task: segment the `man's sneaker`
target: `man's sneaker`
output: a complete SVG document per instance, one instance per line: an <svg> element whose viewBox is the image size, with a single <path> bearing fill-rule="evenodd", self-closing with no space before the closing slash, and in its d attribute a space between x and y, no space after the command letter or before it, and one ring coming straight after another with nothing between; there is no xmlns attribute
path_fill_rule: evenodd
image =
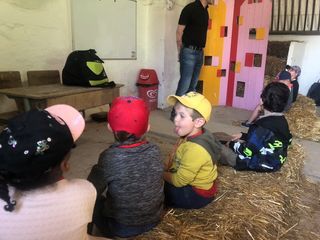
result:
<svg viewBox="0 0 320 240"><path fill-rule="evenodd" d="M241 125L242 126L246 127L250 127L252 124L253 123L249 123L247 119L246 121L242 122Z"/></svg>

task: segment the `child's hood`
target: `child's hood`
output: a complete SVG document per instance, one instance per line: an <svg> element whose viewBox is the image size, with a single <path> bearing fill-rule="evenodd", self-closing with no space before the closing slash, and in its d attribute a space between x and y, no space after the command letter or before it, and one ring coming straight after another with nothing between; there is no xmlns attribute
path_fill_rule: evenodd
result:
<svg viewBox="0 0 320 240"><path fill-rule="evenodd" d="M200 135L196 137L188 139L190 141L198 144L205 148L211 156L211 158L214 160L212 161L217 161L221 158L221 154L222 144L216 139L215 138L212 133L205 129L203 129L203 134Z"/></svg>
<svg viewBox="0 0 320 240"><path fill-rule="evenodd" d="M263 118L262 118L257 121L256 124L267 129L268 129L278 136L283 140L289 142L292 137L291 133L290 132L288 124L284 116L271 116Z"/></svg>

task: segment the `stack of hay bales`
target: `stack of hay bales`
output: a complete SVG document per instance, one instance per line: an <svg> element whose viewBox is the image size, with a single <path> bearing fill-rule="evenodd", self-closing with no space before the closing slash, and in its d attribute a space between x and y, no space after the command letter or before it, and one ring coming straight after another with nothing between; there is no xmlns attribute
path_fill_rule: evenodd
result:
<svg viewBox="0 0 320 240"><path fill-rule="evenodd" d="M289 47L290 45L290 41L281 42L277 41L269 41L268 44L267 55L266 60L265 73L264 86L271 82L280 71L284 70L286 65Z"/></svg>
<svg viewBox="0 0 320 240"><path fill-rule="evenodd" d="M167 209L162 221L156 228L149 232L134 238L137 239L158 239L162 240L173 239L223 239L227 240L242 239L301 239L305 240L320 237L320 232L311 231L299 222L302 219L308 219L308 223L313 221L311 217L309 222L308 216L314 211L320 211L319 200L319 195L320 187L312 185L306 181L301 173L305 153L300 145L293 143L288 152L288 159L280 171L273 173L259 173L247 171L236 171L229 167L223 166L219 166L219 171L218 184L219 188L217 197L213 202L204 208L192 210L174 209ZM166 152L168 147L172 149L172 145L166 145L169 141L152 139L152 141L161 143L160 148ZM308 203L306 203L305 197L308 192Z"/></svg>
<svg viewBox="0 0 320 240"><path fill-rule="evenodd" d="M285 69L286 63L286 59L284 58L280 58L273 56L267 56L266 63L265 71L265 75L269 76L274 78L279 72Z"/></svg>
<svg viewBox="0 0 320 240"><path fill-rule="evenodd" d="M316 113L316 108L314 100L299 94L295 103L291 107L289 111L285 115L287 120L289 124L290 130L294 137L306 139L314 141L320 141L320 120Z"/></svg>

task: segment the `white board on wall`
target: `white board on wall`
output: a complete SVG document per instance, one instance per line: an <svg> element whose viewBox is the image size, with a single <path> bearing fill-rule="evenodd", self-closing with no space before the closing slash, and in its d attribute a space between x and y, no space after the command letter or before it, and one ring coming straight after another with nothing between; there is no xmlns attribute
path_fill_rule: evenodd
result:
<svg viewBox="0 0 320 240"><path fill-rule="evenodd" d="M136 59L136 0L71 0L72 29L73 47L74 50L96 49L98 57L105 59Z"/></svg>

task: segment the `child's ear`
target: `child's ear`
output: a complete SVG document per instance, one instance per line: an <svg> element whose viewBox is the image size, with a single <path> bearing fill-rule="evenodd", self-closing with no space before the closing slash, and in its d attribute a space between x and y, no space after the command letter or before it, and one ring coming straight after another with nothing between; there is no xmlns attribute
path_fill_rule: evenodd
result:
<svg viewBox="0 0 320 240"><path fill-rule="evenodd" d="M195 127L198 128L200 128L204 126L206 122L204 118L197 118L196 120L195 118L194 124L195 122Z"/></svg>
<svg viewBox="0 0 320 240"><path fill-rule="evenodd" d="M60 169L63 171L61 172L65 172L69 171L70 167L68 160L63 160L60 164Z"/></svg>
<svg viewBox="0 0 320 240"><path fill-rule="evenodd" d="M64 158L64 159L60 164L60 168L62 171L63 172L67 172L70 168L69 161L71 154L71 150Z"/></svg>
<svg viewBox="0 0 320 240"><path fill-rule="evenodd" d="M113 131L109 123L108 122L107 127L110 132L114 132Z"/></svg>

